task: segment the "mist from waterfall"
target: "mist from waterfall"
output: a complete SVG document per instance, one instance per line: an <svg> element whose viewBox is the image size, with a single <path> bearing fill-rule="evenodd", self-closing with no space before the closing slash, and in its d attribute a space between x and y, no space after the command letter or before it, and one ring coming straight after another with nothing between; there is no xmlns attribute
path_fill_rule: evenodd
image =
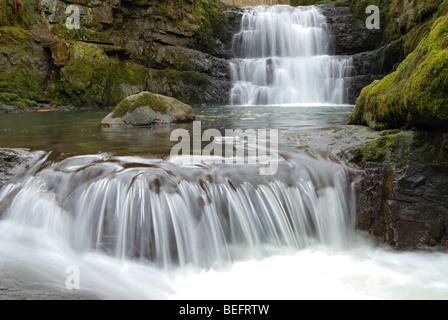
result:
<svg viewBox="0 0 448 320"><path fill-rule="evenodd" d="M347 90L344 78L349 76L352 68L351 58L331 56L331 39L326 19L317 7L293 7L281 5L279 6L259 6L246 9L242 18L241 29L233 38L233 50L236 58L230 62L233 85L230 94L231 105L331 105L344 104L346 100Z"/></svg>

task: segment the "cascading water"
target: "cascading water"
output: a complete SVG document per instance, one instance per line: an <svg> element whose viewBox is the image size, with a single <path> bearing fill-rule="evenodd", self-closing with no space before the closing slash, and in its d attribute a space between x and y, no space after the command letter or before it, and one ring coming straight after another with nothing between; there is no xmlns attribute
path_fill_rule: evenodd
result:
<svg viewBox="0 0 448 320"><path fill-rule="evenodd" d="M26 175L22 180L5 187L0 194L3 221L0 239L4 241L10 227L14 225L31 229L36 228L78 252L93 251L121 259L133 259L150 261L164 269L171 269L191 265L206 269L215 266L224 266L237 260L265 257L268 251L282 248L297 249L320 243L336 247L345 247L353 230L353 215L354 207L350 182L343 168L336 164L323 161L318 173L309 164L312 160L305 158L284 163L278 178L250 180L249 176L256 176L256 168L197 167L186 170L163 160L146 160L139 158L116 158L110 159L106 156L84 156L71 158L58 163L49 162L39 168L38 172Z"/></svg>
<svg viewBox="0 0 448 320"><path fill-rule="evenodd" d="M29 168L0 189L0 296L11 288L43 288L66 294L105 299L223 299L388 299L448 299L447 255L439 252L396 252L376 245L368 235L355 229L356 206L353 171L342 164L304 151L280 139L278 170L274 176L259 175L260 165L239 164L187 165L172 158L151 158L106 154L67 156L57 153L34 152ZM235 51L241 58L232 62L235 81L231 99L234 104L282 104L343 103L343 76L349 69L349 61L329 56L325 20L316 8L279 7L251 7L244 15L241 33L235 36ZM200 116L207 126L222 129L237 126L272 127L301 132L312 127L315 132L334 124L334 108L318 115L309 110L274 112L267 108L224 108L201 110ZM106 141L87 151L101 150L121 139L139 147L136 151L159 154L165 136L156 130L105 130L100 132L82 126L83 121L76 120L72 134L64 137L72 143L73 136L84 131L78 144L85 149L93 139ZM67 291L67 278L72 267L79 268L80 291ZM62 130L54 130L58 147L69 120L65 119ZM12 127L30 125L32 121L18 121ZM69 148L67 154L87 152ZM49 136L47 126L40 138ZM96 119L93 125L99 131Z"/></svg>
<svg viewBox="0 0 448 320"><path fill-rule="evenodd" d="M350 75L351 69L351 58L330 56L330 38L328 34L326 19L316 7L265 6L249 7L243 15L240 32L233 37L233 48L236 58L231 63L232 80L234 84L230 94L230 100L232 105L289 105L342 104L346 102L346 88L344 78Z"/></svg>
<svg viewBox="0 0 448 320"><path fill-rule="evenodd" d="M448 297L448 288L446 275L447 255L442 253L399 253L376 247L366 235L356 232L354 225L354 192L349 170L341 164L301 154L286 154L280 161L277 176L260 179L257 167L237 166L178 166L169 161L134 157L112 157L108 155L77 156L56 163L45 156L23 175L0 189L0 286L34 288L85 297L108 299L224 299L369 299L382 298L443 299ZM81 276L79 290L67 291L68 269L77 267Z"/></svg>

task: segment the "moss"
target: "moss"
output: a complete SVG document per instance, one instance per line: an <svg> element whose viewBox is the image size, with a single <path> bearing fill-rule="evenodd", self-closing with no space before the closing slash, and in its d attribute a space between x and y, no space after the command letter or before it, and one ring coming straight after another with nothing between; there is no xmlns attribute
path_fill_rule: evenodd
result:
<svg viewBox="0 0 448 320"><path fill-rule="evenodd" d="M208 86L211 82L210 78L208 75L193 71L182 71L170 69L164 70L153 70L152 75L157 79L163 79L166 83L174 85L180 82L191 85L199 87L204 87Z"/></svg>
<svg viewBox="0 0 448 320"><path fill-rule="evenodd" d="M396 71L365 88L358 99L354 111L349 120L350 124L366 124L375 129L394 128L400 128L405 124L409 125L426 126L436 128L445 126L448 122L448 97L445 92L448 85L448 38L445 33L448 29L448 18L444 16L433 23L431 30L427 37L422 40L417 47L400 65Z"/></svg>
<svg viewBox="0 0 448 320"><path fill-rule="evenodd" d="M195 45L197 49L201 49L205 51L213 50L213 44L212 40L214 35L218 34L224 29L225 25L225 20L223 14L222 4L218 1L214 1L210 0L206 1L200 0L193 0L192 22L200 25L201 29L197 37Z"/></svg>
<svg viewBox="0 0 448 320"><path fill-rule="evenodd" d="M61 69L61 88L68 96L72 97L75 104L97 105L102 103L102 97L106 87L106 82L109 69L109 60L106 54L97 45L80 42L76 42L72 47L70 53L69 62L65 67Z"/></svg>
<svg viewBox="0 0 448 320"><path fill-rule="evenodd" d="M29 10L27 6L28 5L27 1L23 0L0 0L0 26L23 26L28 25L29 21Z"/></svg>
<svg viewBox="0 0 448 320"><path fill-rule="evenodd" d="M128 50L118 47L106 47L84 42L62 42L52 48L53 56L60 52L62 56L53 57L54 62L61 67L51 74L51 80L47 88L46 97L50 102L59 105L92 106L108 106L115 105L131 94L142 91L147 73L147 68L134 62L130 59Z"/></svg>
<svg viewBox="0 0 448 320"><path fill-rule="evenodd" d="M14 93L23 98L38 100L43 98L49 64L49 57L42 47L35 43L24 39L21 43L15 43L4 45L0 45L0 92L9 92Z"/></svg>
<svg viewBox="0 0 448 320"><path fill-rule="evenodd" d="M20 43L24 40L28 39L30 36L30 32L26 30L21 27L11 26L3 26L1 27L0 28L0 43L4 44L8 44L15 43L15 44Z"/></svg>
<svg viewBox="0 0 448 320"><path fill-rule="evenodd" d="M379 162L384 160L386 153L389 149L390 146L394 143L394 139L391 135L387 135L379 138L370 142L368 142L355 149L354 154L352 161L363 165L367 162Z"/></svg>
<svg viewBox="0 0 448 320"><path fill-rule="evenodd" d="M118 118L123 116L128 113L132 113L135 110L139 108L148 106L152 109L162 114L167 114L167 106L163 99L162 99L156 95L152 94L148 92L143 92L139 94L128 98L120 102L114 110L112 114L112 118Z"/></svg>
<svg viewBox="0 0 448 320"><path fill-rule="evenodd" d="M37 102L27 99L20 98L18 95L11 93L0 93L0 105L6 105L18 107L22 109L28 109L37 106Z"/></svg>
<svg viewBox="0 0 448 320"><path fill-rule="evenodd" d="M103 104L110 105L115 105L134 92L126 92L122 85L129 87L135 87L139 92L142 91L148 70L143 66L126 59L120 59L117 57L109 57L110 65L107 78L105 94L103 96Z"/></svg>
<svg viewBox="0 0 448 320"><path fill-rule="evenodd" d="M171 65L177 70L184 71L190 71L194 69L194 67L192 63L190 58L181 51L183 50L168 50L170 51L166 52L165 58L169 63Z"/></svg>
<svg viewBox="0 0 448 320"><path fill-rule="evenodd" d="M203 95L207 90L211 83L211 79L208 75L192 71L181 71L168 69L166 70L151 70L148 90L154 92L175 98L186 103L193 104L199 104L203 99Z"/></svg>
<svg viewBox="0 0 448 320"><path fill-rule="evenodd" d="M64 66L68 63L71 47L70 43L69 43L65 41L58 41L49 47L50 51L51 51L52 59L53 63L57 66Z"/></svg>

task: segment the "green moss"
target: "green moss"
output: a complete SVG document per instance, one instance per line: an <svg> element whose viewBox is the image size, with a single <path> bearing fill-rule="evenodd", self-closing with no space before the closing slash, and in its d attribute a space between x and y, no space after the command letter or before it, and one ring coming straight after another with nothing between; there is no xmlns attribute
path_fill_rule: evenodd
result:
<svg viewBox="0 0 448 320"><path fill-rule="evenodd" d="M378 138L378 139L368 142L355 149L354 154L352 161L356 163L363 164L367 162L379 162L384 160L386 154L390 146L394 143L394 139L389 135Z"/></svg>
<svg viewBox="0 0 448 320"><path fill-rule="evenodd" d="M171 65L177 70L184 71L190 71L194 69L194 67L189 57L184 54L182 50L170 50L166 53L165 58L169 63Z"/></svg>
<svg viewBox="0 0 448 320"><path fill-rule="evenodd" d="M223 16L223 12L222 5L219 1L207 0L209 1L199 0L193 0L192 22L200 25L201 29L196 39L196 48L206 51L212 50L213 45L212 40L214 35L220 33L223 29L225 25L225 20Z"/></svg>
<svg viewBox="0 0 448 320"><path fill-rule="evenodd" d="M152 109L162 114L167 114L167 106L163 99L155 95L148 92L141 92L143 93L127 98L120 102L114 110L112 116L114 118L121 117L128 113L132 113L135 110L139 108L148 106Z"/></svg>
<svg viewBox="0 0 448 320"><path fill-rule="evenodd" d="M102 103L102 97L105 90L110 61L104 51L96 45L80 42L76 42L70 50L70 56L68 64L60 71L61 75L60 80L61 84L61 88L68 96L72 97L75 104L97 105Z"/></svg>
<svg viewBox="0 0 448 320"><path fill-rule="evenodd" d="M27 99L20 98L18 95L10 93L0 93L0 105L6 105L18 107L22 109L28 109L37 106L37 102Z"/></svg>
<svg viewBox="0 0 448 320"><path fill-rule="evenodd" d="M30 33L26 30L21 27L11 26L3 26L1 27L0 28L0 43L4 44L19 43L29 38L30 37Z"/></svg>
<svg viewBox="0 0 448 320"><path fill-rule="evenodd" d="M143 87L147 73L147 69L143 66L133 62L130 58L130 51L119 47L106 47L84 42L63 42L60 46L56 46L52 51L56 52L62 51L57 49L62 46L64 53L60 59L60 63L61 69L56 71L53 75L46 91L46 98L52 103L60 105L91 106L108 106L115 105L123 99L136 91L140 92Z"/></svg>
<svg viewBox="0 0 448 320"><path fill-rule="evenodd" d="M211 82L210 78L208 75L193 71L183 71L168 69L164 70L154 70L153 73L154 77L160 79L165 78L165 81L169 84L176 84L179 82L199 87L204 87L208 86Z"/></svg>
<svg viewBox="0 0 448 320"><path fill-rule="evenodd" d="M431 30L427 37L422 40L417 47L400 65L396 71L365 88L358 99L354 111L349 120L350 124L366 124L375 129L394 128L401 128L404 124L411 125L431 126L435 128L445 126L448 122L448 96L445 91L448 86L448 38L445 33L448 29L448 18L443 16L433 23Z"/></svg>
<svg viewBox="0 0 448 320"><path fill-rule="evenodd" d="M0 92L9 92L14 93L23 98L32 99L42 99L44 92L48 68L48 56L42 47L28 40L25 40L20 43L4 44L0 46Z"/></svg>
<svg viewBox="0 0 448 320"><path fill-rule="evenodd" d="M130 60L123 60L116 57L109 57L110 65L107 78L105 93L103 97L103 104L110 105L115 105L134 92L126 92L123 86L131 87L135 87L138 91L142 91L148 70L143 66L135 63Z"/></svg>
<svg viewBox="0 0 448 320"><path fill-rule="evenodd" d="M28 25L29 21L29 12L28 5L27 1L23 0L0 0L0 26L23 26Z"/></svg>
<svg viewBox="0 0 448 320"><path fill-rule="evenodd" d="M129 17L129 10L128 12L127 8L123 7L120 7L120 10L123 15L127 17L128 15Z"/></svg>
<svg viewBox="0 0 448 320"><path fill-rule="evenodd" d="M151 70L148 90L154 92L175 98L185 103L194 104L199 104L203 99L203 94L208 88L211 83L211 79L208 75L192 71L181 71L168 69L166 70Z"/></svg>

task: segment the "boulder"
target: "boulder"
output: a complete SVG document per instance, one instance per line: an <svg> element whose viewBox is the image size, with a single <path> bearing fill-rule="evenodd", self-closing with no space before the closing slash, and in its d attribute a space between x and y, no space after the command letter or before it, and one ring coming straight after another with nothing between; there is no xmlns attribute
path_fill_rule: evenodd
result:
<svg viewBox="0 0 448 320"><path fill-rule="evenodd" d="M448 80L448 37L446 33L448 26L448 19L444 15L434 23L428 36L423 39L417 47L400 65L396 71L384 77L381 81L377 81L362 90L354 111L349 120L350 124L363 124L379 130L393 128L411 127L415 126L420 127L445 128L448 124L448 98L446 91Z"/></svg>
<svg viewBox="0 0 448 320"><path fill-rule="evenodd" d="M143 127L161 125L168 125L176 123L186 123L194 121L195 115L192 107L174 98L148 92L143 92L131 96L121 101L111 113L105 117L101 123L102 127L126 126Z"/></svg>

